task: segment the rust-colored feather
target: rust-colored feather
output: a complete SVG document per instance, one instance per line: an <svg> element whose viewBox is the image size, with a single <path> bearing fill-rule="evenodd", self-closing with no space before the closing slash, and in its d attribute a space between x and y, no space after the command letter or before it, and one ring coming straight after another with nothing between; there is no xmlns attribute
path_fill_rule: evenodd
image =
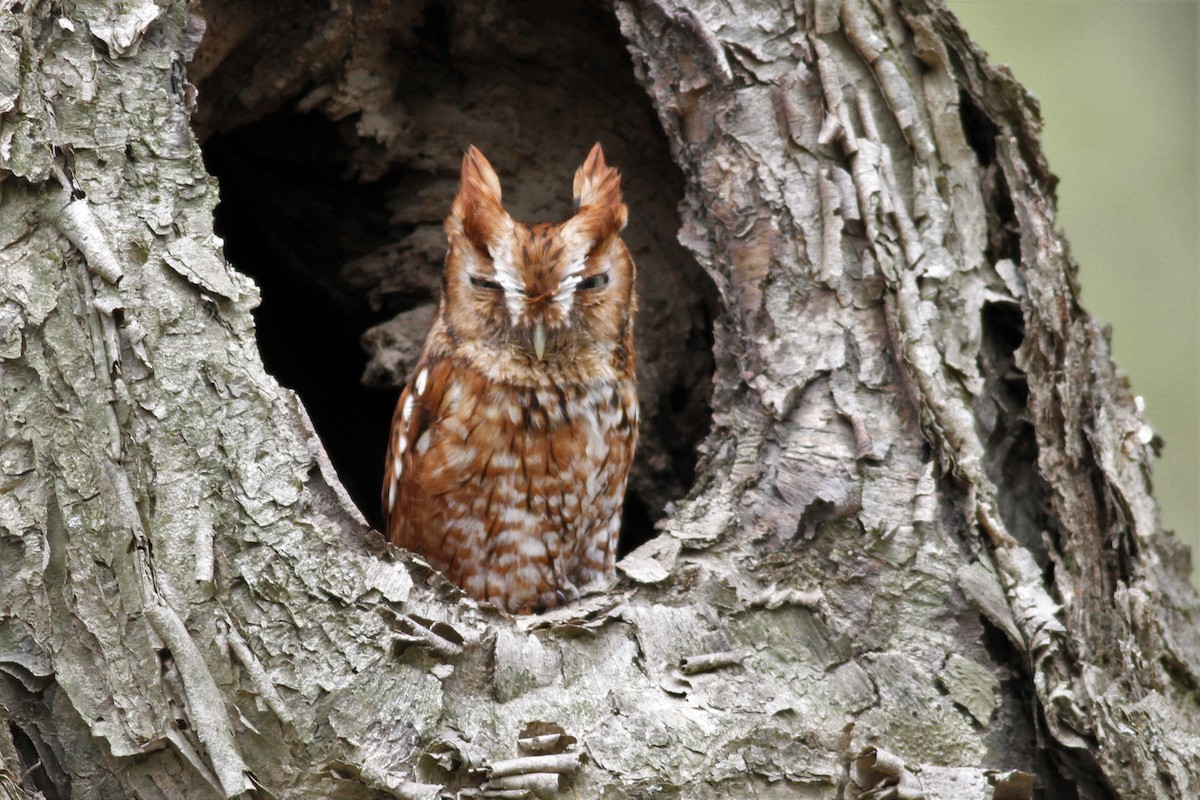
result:
<svg viewBox="0 0 1200 800"><path fill-rule="evenodd" d="M619 235L628 213L620 198L620 178L596 144L574 179L580 209L565 223L529 225L514 222L502 208L499 179L484 155L472 146L463 158L461 187L445 223L449 244L443 295L420 360L398 402L389 443L383 497L389 540L422 556L470 594L513 612L540 611L576 598L585 585L613 578L623 495L637 440L638 410L632 332L636 302L634 265Z"/></svg>
<svg viewBox="0 0 1200 800"><path fill-rule="evenodd" d="M583 165L577 170L573 184L574 203L577 209L576 224L587 230L591 239L603 240L618 233L625 225L627 218L627 208L621 201L619 171L606 165L601 147L598 142L593 147Z"/></svg>
<svg viewBox="0 0 1200 800"><path fill-rule="evenodd" d="M501 202L501 189L498 177L485 156L472 145L463 157L460 190L452 205L447 225L460 226L465 236L481 250L486 252L489 246L505 231L511 228L513 223L503 209Z"/></svg>

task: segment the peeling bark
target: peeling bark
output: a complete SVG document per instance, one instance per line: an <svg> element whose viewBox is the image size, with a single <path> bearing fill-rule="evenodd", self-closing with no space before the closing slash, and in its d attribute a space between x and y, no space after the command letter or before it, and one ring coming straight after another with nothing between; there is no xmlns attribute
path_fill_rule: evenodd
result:
<svg viewBox="0 0 1200 800"><path fill-rule="evenodd" d="M458 797L1169 798L1200 792L1200 637L1186 549L1163 534L1149 486L1153 440L1099 327L1081 306L1067 244L1055 230L1054 179L1040 153L1037 105L1004 71L991 67L937 0L833 0L769 5L617 0L613 7L525 2L288 4L275 27L252 2L81 2L0 4L0 719L0 797ZM262 368L252 315L261 290L226 263L211 223L218 192L205 170L198 141L294 107L339 124L351 181L380 188L398 234L320 272L295 271L340 303L402 314L377 332L376 380L397 379L438 262L434 236L462 134L499 137L530 180L517 199L538 216L576 141L611 136L625 149L632 219L643 208L639 265L651 282L642 335L652 442L638 478L649 514L665 508L660 534L625 556L613 590L544 615L513 619L471 602L422 563L385 546L349 497L301 401ZM603 81L568 114L577 75L626 63L608 44L618 25L659 126ZM677 454L703 419L702 377L713 366L712 424L687 498L690 461ZM711 363L697 353L712 302L687 253L717 287ZM671 222L675 176L682 169L681 226ZM194 82L215 99L196 111Z"/></svg>

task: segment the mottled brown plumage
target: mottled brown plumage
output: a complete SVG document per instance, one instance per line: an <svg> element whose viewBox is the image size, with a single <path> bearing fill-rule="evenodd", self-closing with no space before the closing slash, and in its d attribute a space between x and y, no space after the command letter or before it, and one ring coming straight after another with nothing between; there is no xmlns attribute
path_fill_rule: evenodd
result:
<svg viewBox="0 0 1200 800"><path fill-rule="evenodd" d="M634 265L619 234L627 218L617 171L607 167L598 144L575 175L574 191L578 212L564 223L527 225L513 221L502 208L499 179L481 152L472 146L463 158L461 188L444 226L449 240L441 301L419 361L397 404L389 441L383 497L389 540L422 556L470 594L512 612L542 611L576 598L586 583L613 576L625 482L636 445L638 414L632 327L636 306Z"/></svg>

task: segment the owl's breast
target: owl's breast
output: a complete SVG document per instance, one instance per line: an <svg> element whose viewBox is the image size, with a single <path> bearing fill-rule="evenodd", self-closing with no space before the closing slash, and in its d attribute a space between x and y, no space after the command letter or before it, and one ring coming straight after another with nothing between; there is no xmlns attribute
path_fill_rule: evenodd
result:
<svg viewBox="0 0 1200 800"><path fill-rule="evenodd" d="M520 387L490 383L476 375L448 387L439 416L417 443L416 453L428 457L422 468L430 492L473 492L472 482L483 477L490 494L510 505L524 504L529 512L538 513L544 506L554 512L587 513L590 504L607 501L608 478L626 473L636 443L638 414L636 391L617 382Z"/></svg>
<svg viewBox="0 0 1200 800"><path fill-rule="evenodd" d="M544 596L550 587L574 587L612 572L626 480L637 441L638 405L633 379L558 384L547 381L530 387L496 383L470 369L439 370L435 366L426 381L423 410L411 413L401 482L396 513L392 515L393 542L424 555L435 566L477 598L498 599L508 609L555 605L563 599Z"/></svg>

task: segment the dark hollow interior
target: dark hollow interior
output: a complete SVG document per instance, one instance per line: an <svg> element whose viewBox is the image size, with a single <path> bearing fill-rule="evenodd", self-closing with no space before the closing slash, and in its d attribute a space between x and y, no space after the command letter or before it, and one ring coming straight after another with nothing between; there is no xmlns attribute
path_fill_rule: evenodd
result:
<svg viewBox="0 0 1200 800"><path fill-rule="evenodd" d="M570 215L571 177L594 141L602 142L609 162L620 169L631 221L623 234L638 266L641 310L638 321L639 384L643 415L640 447L627 495L623 553L647 539L668 503L686 494L695 478L696 446L709 429L715 291L706 275L676 240L683 183L655 113L638 83L611 10L596 2L521 2L317 3L299 0L267 6L247 0L204 0L206 34L189 72L200 93L195 122L209 170L221 183L216 222L229 262L260 284L263 304L255 311L261 355L269 372L300 395L343 483L368 519L380 526L379 492L388 427L399 387L414 362L437 295L445 244L441 225L456 191L461 154L470 143L480 147L499 172L508 211L522 221L559 221Z"/></svg>

